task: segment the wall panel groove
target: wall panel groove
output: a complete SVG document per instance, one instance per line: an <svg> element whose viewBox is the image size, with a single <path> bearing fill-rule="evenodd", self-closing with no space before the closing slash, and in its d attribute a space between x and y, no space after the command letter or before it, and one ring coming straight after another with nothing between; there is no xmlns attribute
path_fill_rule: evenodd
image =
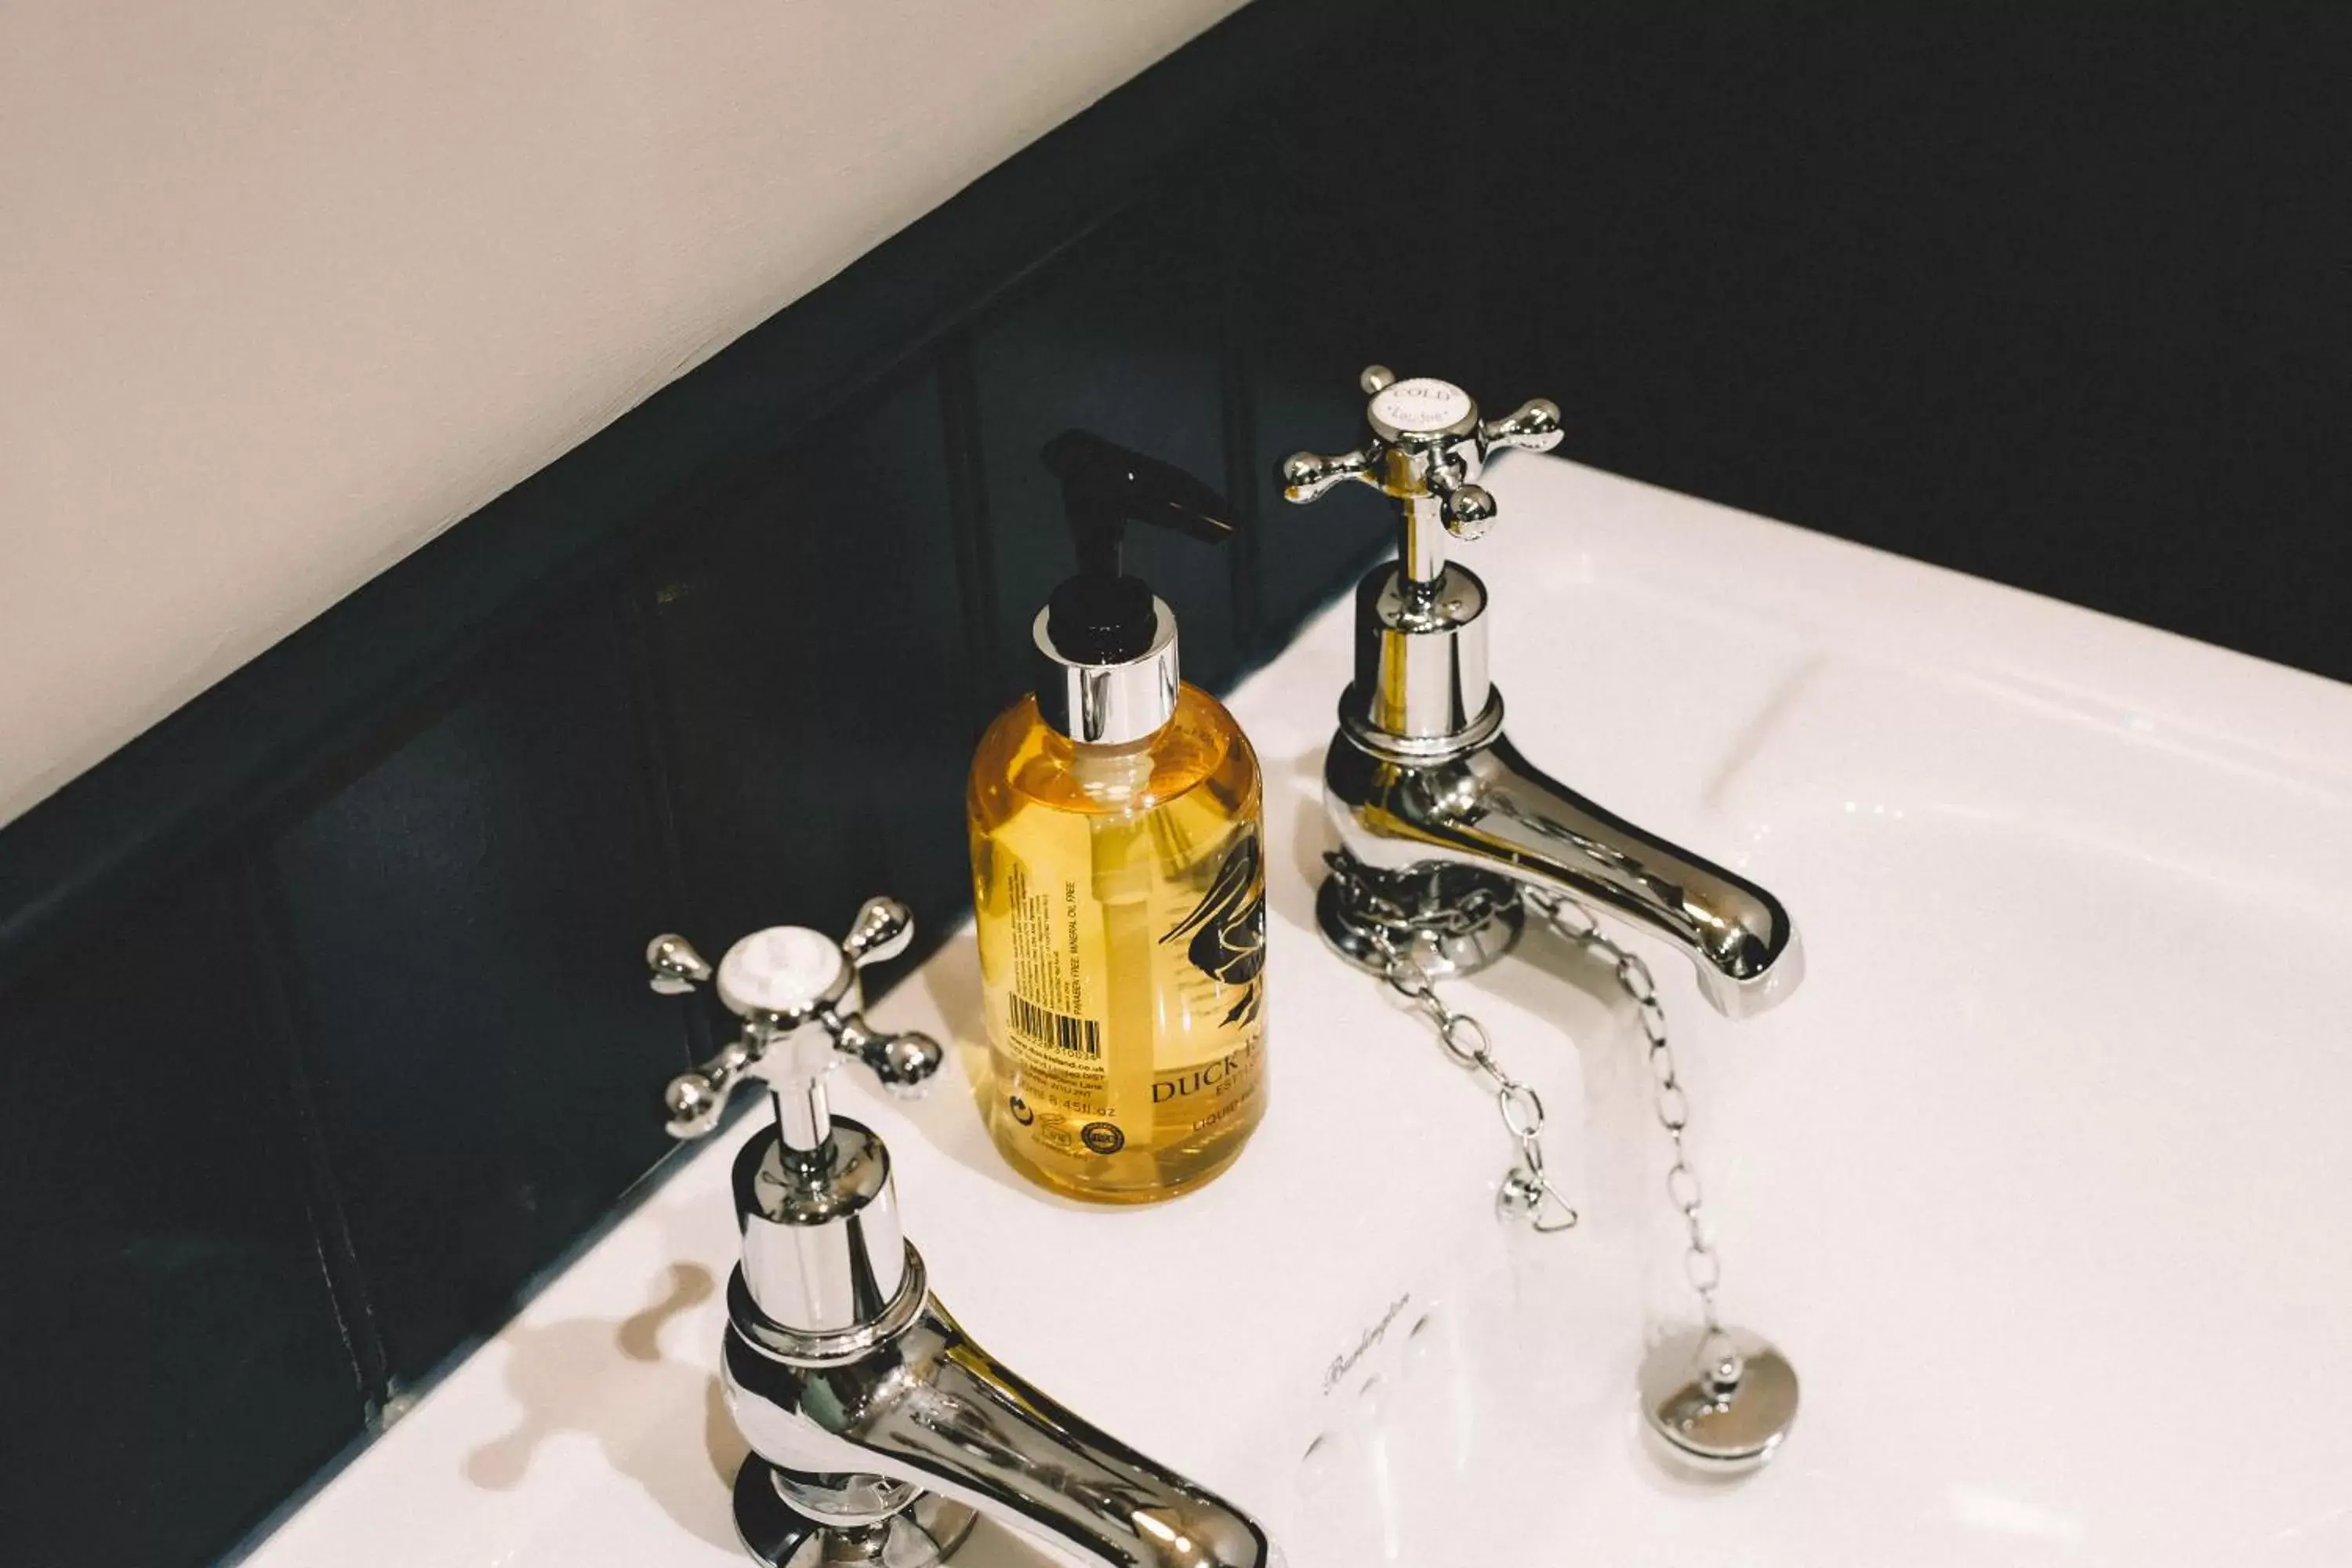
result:
<svg viewBox="0 0 2352 1568"><path fill-rule="evenodd" d="M254 956L257 1010L262 1025L258 1044L267 1073L277 1081L302 1151L305 1201L320 1261L352 1367L354 1385L371 1422L378 1418L392 1392L380 1323L355 1247L333 1167L333 1154L312 1099L286 973L289 946L282 929L283 911L276 908L250 847L239 847L230 884L230 897L245 944Z"/></svg>

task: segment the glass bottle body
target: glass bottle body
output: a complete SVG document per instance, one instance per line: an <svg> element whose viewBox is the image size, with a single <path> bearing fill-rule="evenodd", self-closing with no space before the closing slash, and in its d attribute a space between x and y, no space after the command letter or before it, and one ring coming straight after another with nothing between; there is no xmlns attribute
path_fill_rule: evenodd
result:
<svg viewBox="0 0 2352 1568"><path fill-rule="evenodd" d="M992 1138L1008 1162L1044 1186L1097 1202L1146 1202L1178 1195L1227 1168L1264 1115L1264 858L1260 769L1245 737L1216 700L1185 684L1167 725L1126 747L1077 745L1043 721L1034 697L1011 707L992 723L975 754L967 802L988 1049L977 1089Z"/></svg>

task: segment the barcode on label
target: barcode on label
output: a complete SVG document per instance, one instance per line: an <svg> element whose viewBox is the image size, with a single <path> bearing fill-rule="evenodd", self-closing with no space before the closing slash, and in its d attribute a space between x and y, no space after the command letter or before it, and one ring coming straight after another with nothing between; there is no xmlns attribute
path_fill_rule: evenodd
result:
<svg viewBox="0 0 2352 1568"><path fill-rule="evenodd" d="M1015 994L1009 998L1010 1023L1013 1029L1042 1044L1051 1045L1067 1052L1097 1058L1100 1054L1100 1023L1045 1009Z"/></svg>

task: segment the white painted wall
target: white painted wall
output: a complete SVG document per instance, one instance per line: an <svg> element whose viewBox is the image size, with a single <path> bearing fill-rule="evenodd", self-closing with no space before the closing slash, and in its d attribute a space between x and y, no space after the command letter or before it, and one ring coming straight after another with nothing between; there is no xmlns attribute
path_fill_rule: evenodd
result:
<svg viewBox="0 0 2352 1568"><path fill-rule="evenodd" d="M572 447L992 166L1235 8L1242 0L0 0L0 822L10 818L457 519Z"/></svg>

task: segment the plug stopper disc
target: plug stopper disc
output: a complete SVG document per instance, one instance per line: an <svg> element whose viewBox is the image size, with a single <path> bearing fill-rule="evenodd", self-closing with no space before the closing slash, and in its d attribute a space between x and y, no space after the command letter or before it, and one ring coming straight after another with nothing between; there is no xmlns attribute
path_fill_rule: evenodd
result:
<svg viewBox="0 0 2352 1568"><path fill-rule="evenodd" d="M1771 1459L1792 1427L1799 1410L1799 1383L1792 1366L1769 1342L1746 1330L1732 1328L1714 1336L1696 1329L1667 1338L1644 1359L1638 1380L1643 1417L1664 1458L1708 1476L1735 1477L1751 1472ZM1727 1358L1733 1375L1725 1378Z"/></svg>

